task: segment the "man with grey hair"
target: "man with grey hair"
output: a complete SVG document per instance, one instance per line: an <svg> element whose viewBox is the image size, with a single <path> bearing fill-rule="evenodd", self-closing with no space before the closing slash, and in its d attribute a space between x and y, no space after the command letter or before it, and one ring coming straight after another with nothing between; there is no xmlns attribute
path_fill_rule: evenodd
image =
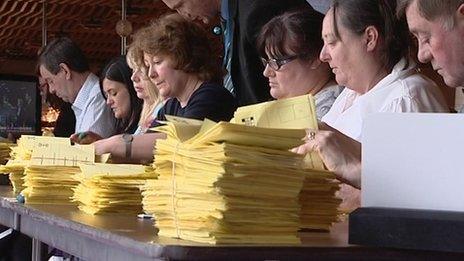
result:
<svg viewBox="0 0 464 261"><path fill-rule="evenodd" d="M446 84L451 87L458 87L464 85L464 47L463 43L464 37L464 0L448 0L444 1L428 0L398 0L398 15L406 15L410 32L418 39L418 60L424 63L430 62L433 67L443 78Z"/></svg>

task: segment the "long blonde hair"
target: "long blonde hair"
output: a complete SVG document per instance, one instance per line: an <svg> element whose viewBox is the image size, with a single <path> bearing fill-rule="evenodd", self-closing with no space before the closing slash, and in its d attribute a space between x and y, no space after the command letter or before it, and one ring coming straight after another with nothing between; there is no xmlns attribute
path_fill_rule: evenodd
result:
<svg viewBox="0 0 464 261"><path fill-rule="evenodd" d="M127 57L127 62L130 68L134 71L141 70L143 75L143 79L148 85L146 89L149 98L143 100L143 105L141 113L139 122L139 126L144 126L149 118L151 117L156 107L162 102L162 98L159 94L158 90L153 82L150 81L147 74L147 69L144 65L141 59L142 55L138 54L138 52L142 52L132 43L129 47L126 57Z"/></svg>

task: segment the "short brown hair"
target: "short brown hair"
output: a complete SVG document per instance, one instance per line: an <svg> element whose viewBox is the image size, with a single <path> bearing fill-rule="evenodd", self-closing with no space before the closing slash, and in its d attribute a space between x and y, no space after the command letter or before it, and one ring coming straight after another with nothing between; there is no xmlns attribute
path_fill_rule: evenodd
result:
<svg viewBox="0 0 464 261"><path fill-rule="evenodd" d="M321 50L323 46L323 42L321 38L322 24L324 16L320 13L311 8L304 8L299 10L287 12L272 19L262 27L260 34L257 39L257 47L259 54L263 57L267 57L266 50L271 53L274 57L267 58L280 58L292 55L300 55L300 59L309 60L318 59Z"/></svg>
<svg viewBox="0 0 464 261"><path fill-rule="evenodd" d="M444 18L444 21L448 27L452 28L454 25L454 13L463 2L464 4L464 0L443 0L439 1L435 0L398 0L397 9L397 13L398 17L404 16L407 8L416 1L419 13L427 20L432 21L438 18Z"/></svg>
<svg viewBox="0 0 464 261"><path fill-rule="evenodd" d="M175 69L181 70L187 73L192 73L197 75L201 80L221 83L223 74L221 69L220 62L213 54L213 48L208 39L206 31L198 24L187 20L178 14L174 13L163 16L153 22L147 27L140 30L134 39L134 44L144 53L151 55L161 55L169 57L172 61Z"/></svg>

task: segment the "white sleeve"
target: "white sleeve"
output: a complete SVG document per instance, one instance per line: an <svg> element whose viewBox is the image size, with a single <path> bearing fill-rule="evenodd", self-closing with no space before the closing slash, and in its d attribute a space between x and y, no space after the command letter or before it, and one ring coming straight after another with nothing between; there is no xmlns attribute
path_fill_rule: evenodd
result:
<svg viewBox="0 0 464 261"><path fill-rule="evenodd" d="M92 97L86 112L82 126L82 129L85 129L87 131L91 131L99 135L104 138L110 137L115 134L116 120L110 108L106 104L104 99L101 95L97 95Z"/></svg>

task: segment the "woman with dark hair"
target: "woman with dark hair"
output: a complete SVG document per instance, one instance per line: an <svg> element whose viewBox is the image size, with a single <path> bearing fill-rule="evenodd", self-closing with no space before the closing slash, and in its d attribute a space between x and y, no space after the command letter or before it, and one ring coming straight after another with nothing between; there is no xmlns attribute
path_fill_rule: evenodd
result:
<svg viewBox="0 0 464 261"><path fill-rule="evenodd" d="M320 60L329 63L337 83L346 87L335 102L330 110L322 119L328 126L322 124L319 132L308 130L308 138L306 144L295 150L300 153L306 153L313 150L318 151L329 170L333 171L344 180L350 180L346 178L359 170L361 164L350 164L352 158L360 157L363 120L370 114L381 112L448 112L447 106L443 97L437 86L430 80L417 72L416 65L409 56L409 43L407 25L404 20L398 20L395 14L396 0L334 0L323 21L322 34L324 45L320 54ZM343 199L342 209L349 211L359 206L359 191L348 185L343 185L340 191L340 195ZM334 145L344 153L343 157L331 152Z"/></svg>
<svg viewBox="0 0 464 261"><path fill-rule="evenodd" d="M108 105L112 110L117 120L117 133L133 133L137 128L142 108L142 100L138 98L138 97L131 79L132 71L128 65L125 56L120 56L111 60L103 69L100 78L100 86L102 93L106 99Z"/></svg>
<svg viewBox="0 0 464 261"><path fill-rule="evenodd" d="M257 46L265 68L263 75L269 79L270 93L273 98L278 99L288 98L307 94L311 94L315 97L317 118L320 120L329 110L337 97L344 88L337 85L333 75L328 64L319 60L319 54L323 45L321 34L323 15L311 8L305 8L298 10L285 13L272 19L263 27L257 40Z"/></svg>
<svg viewBox="0 0 464 261"><path fill-rule="evenodd" d="M106 100L106 104L110 107L116 119L116 134L128 133L132 133L137 129L142 109L142 101L138 97L131 80L132 72L127 63L125 56L119 56L111 60L106 64L101 73L100 80L100 89ZM85 132L83 133L76 133L71 136L71 140L80 144L87 144L103 138L94 132Z"/></svg>
<svg viewBox="0 0 464 261"><path fill-rule="evenodd" d="M171 14L162 17L157 20L145 30L141 28L141 33L137 34L134 40L134 45L142 51L143 60L148 70L148 77L156 86L160 95L168 99L157 115L157 120L165 120L167 115L171 115L197 119L207 118L216 121L230 121L237 106L233 95L222 86L222 75L219 61L212 55L213 51L211 44L207 40L207 33L202 27L195 23L182 18L179 14ZM167 135L160 133L148 133L140 135L118 135L95 143L96 154L111 153L113 158L118 158L122 161L136 162L153 160L153 154L154 144L157 139L164 139ZM151 127L160 125L159 121L154 121Z"/></svg>
<svg viewBox="0 0 464 261"><path fill-rule="evenodd" d="M362 135L361 131L363 119L370 114L378 112L448 112L448 108L442 95L437 86L429 79L418 73L416 65L409 56L409 40L407 26L405 20L398 20L395 15L396 0L334 0L323 22L322 35L324 45L320 55L321 60L329 63L338 84L346 87L337 99L331 109L321 120L353 139L360 141Z"/></svg>

